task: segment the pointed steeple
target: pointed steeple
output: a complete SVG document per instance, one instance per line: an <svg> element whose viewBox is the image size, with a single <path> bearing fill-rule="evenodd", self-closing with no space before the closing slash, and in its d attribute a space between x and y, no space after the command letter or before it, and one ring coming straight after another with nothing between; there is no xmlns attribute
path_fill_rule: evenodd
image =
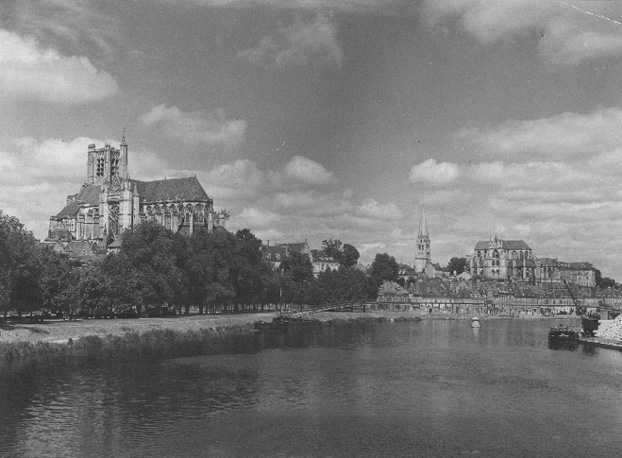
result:
<svg viewBox="0 0 622 458"><path fill-rule="evenodd" d="M421 236L429 236L427 225L427 222L425 214L425 209L426 208L422 207L421 218L420 217L419 227L419 231L418 235Z"/></svg>
<svg viewBox="0 0 622 458"><path fill-rule="evenodd" d="M422 205L421 217L419 224L419 229L417 238L417 242L414 265L414 270L418 273L423 273L431 261L431 243L425 214L425 210Z"/></svg>

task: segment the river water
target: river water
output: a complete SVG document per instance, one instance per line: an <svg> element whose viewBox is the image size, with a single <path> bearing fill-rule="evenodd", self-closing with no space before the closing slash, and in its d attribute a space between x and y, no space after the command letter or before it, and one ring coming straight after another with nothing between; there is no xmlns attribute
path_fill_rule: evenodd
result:
<svg viewBox="0 0 622 458"><path fill-rule="evenodd" d="M89 365L1 374L0 382L0 456L128 456L497 456L622 456L622 352L578 346L574 351L548 349L546 337L549 321L484 321L478 331L465 321L433 321L328 327L291 334L275 333L256 335L251 343L239 343L227 354L181 358L162 361Z"/></svg>

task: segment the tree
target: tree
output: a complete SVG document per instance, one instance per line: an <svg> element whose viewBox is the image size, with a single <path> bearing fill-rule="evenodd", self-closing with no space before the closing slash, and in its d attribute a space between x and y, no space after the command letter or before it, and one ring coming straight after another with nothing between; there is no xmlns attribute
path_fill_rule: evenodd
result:
<svg viewBox="0 0 622 458"><path fill-rule="evenodd" d="M266 285L270 276L270 270L267 264L264 262L261 250L261 240L257 239L248 228L236 232L231 275L232 285L235 292L235 301L239 303L250 303L262 300L266 297Z"/></svg>
<svg viewBox="0 0 622 458"><path fill-rule="evenodd" d="M322 247L321 251L323 255L334 259L340 262L342 255L342 241L338 240L329 239L322 241Z"/></svg>
<svg viewBox="0 0 622 458"><path fill-rule="evenodd" d="M340 262L342 266L347 267L354 267L358 262L360 255L357 249L352 245L348 244L344 244L342 252L341 260Z"/></svg>
<svg viewBox="0 0 622 458"><path fill-rule="evenodd" d="M446 270L451 274L455 273L458 275L464 272L466 268L467 262L466 258L462 257L460 258L456 257L452 257L449 261Z"/></svg>
<svg viewBox="0 0 622 458"><path fill-rule="evenodd" d="M37 255L37 242L31 232L25 230L24 225L16 218L0 213L0 309L6 318L10 307L15 309L20 315L25 312L32 311L40 306L41 296L40 280L42 268L41 263Z"/></svg>
<svg viewBox="0 0 622 458"><path fill-rule="evenodd" d="M596 286L602 289L611 288L615 288L616 286L616 282L614 279L607 277L603 277L601 271L597 269L595 269L595 274Z"/></svg>
<svg viewBox="0 0 622 458"><path fill-rule="evenodd" d="M133 231L124 234L118 260L109 262L124 266L119 271L128 273L129 277L127 282L132 281L134 286L140 294L141 302L147 306L160 306L178 303L183 297L184 287L183 266L187 240L181 234L175 234L154 222L147 222L138 225ZM114 270L105 263L104 268L109 273L108 278L114 277L118 281L123 282L127 280L113 274Z"/></svg>
<svg viewBox="0 0 622 458"><path fill-rule="evenodd" d="M376 254L375 258L371 266L370 275L378 287L383 280L396 281L399 273L399 266L394 257L391 256L386 253Z"/></svg>
<svg viewBox="0 0 622 458"><path fill-rule="evenodd" d="M323 241L321 251L323 255L334 259L344 267L351 267L356 265L360 256L358 251L352 244L344 244L339 240L328 239Z"/></svg>
<svg viewBox="0 0 622 458"><path fill-rule="evenodd" d="M231 276L236 239L233 235L225 230L218 229L211 233L203 228L194 232L190 238L188 248L189 252L184 269L186 274L187 286L190 302L198 304L200 309L207 303L227 302L233 299L235 294Z"/></svg>
<svg viewBox="0 0 622 458"><path fill-rule="evenodd" d="M283 260L280 267L284 274L296 283L301 283L306 280L309 280L313 278L313 267L308 255L296 252L291 252L287 258Z"/></svg>
<svg viewBox="0 0 622 458"><path fill-rule="evenodd" d="M68 257L63 254L58 253L49 247L43 246L38 249L38 256L42 267L41 274L40 283L42 298L41 306L52 312L63 312L67 305L68 291L72 284L72 266Z"/></svg>

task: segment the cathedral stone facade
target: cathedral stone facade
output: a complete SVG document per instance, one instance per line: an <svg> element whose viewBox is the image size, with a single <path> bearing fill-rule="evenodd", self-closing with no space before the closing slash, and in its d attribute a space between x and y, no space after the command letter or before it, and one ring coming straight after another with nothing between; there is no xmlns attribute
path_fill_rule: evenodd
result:
<svg viewBox="0 0 622 458"><path fill-rule="evenodd" d="M523 240L502 240L495 235L488 241L478 241L474 250L474 254L470 259L470 268L471 274L476 275L489 280L502 280L515 279L527 281L533 280L536 265L532 250Z"/></svg>
<svg viewBox="0 0 622 458"><path fill-rule="evenodd" d="M223 211L218 212L214 210L212 199L208 196L196 177L177 178L152 181L142 181L131 179L128 173L128 146L124 137L118 150L108 144L99 148L92 144L88 146L87 157L87 178L78 193L67 196L65 207L57 214L50 218L48 238L45 242L64 245L65 251L71 251L67 244L88 242L92 247L101 249L118 247L120 243L120 236L125 230L130 230L143 221L153 221L175 232L182 232L189 235L199 227L205 227L211 231L216 226L224 226L228 214Z"/></svg>

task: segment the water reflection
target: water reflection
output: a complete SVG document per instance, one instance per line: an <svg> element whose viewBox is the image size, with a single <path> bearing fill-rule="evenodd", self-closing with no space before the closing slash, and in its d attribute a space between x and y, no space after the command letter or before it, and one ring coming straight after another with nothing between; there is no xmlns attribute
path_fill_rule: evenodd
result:
<svg viewBox="0 0 622 458"><path fill-rule="evenodd" d="M222 354L149 362L84 366L2 374L0 381L0 455L16 456L291 456L312 455L453 456L469 454L500 456L618 455L622 448L618 433L622 420L622 402L617 395L622 389L622 353L581 345L582 350L551 346L547 339L548 323L511 321L484 321L480 328L472 328L469 322L429 321L418 323L402 323L266 332L232 341ZM581 411L581 422L570 421Z"/></svg>

